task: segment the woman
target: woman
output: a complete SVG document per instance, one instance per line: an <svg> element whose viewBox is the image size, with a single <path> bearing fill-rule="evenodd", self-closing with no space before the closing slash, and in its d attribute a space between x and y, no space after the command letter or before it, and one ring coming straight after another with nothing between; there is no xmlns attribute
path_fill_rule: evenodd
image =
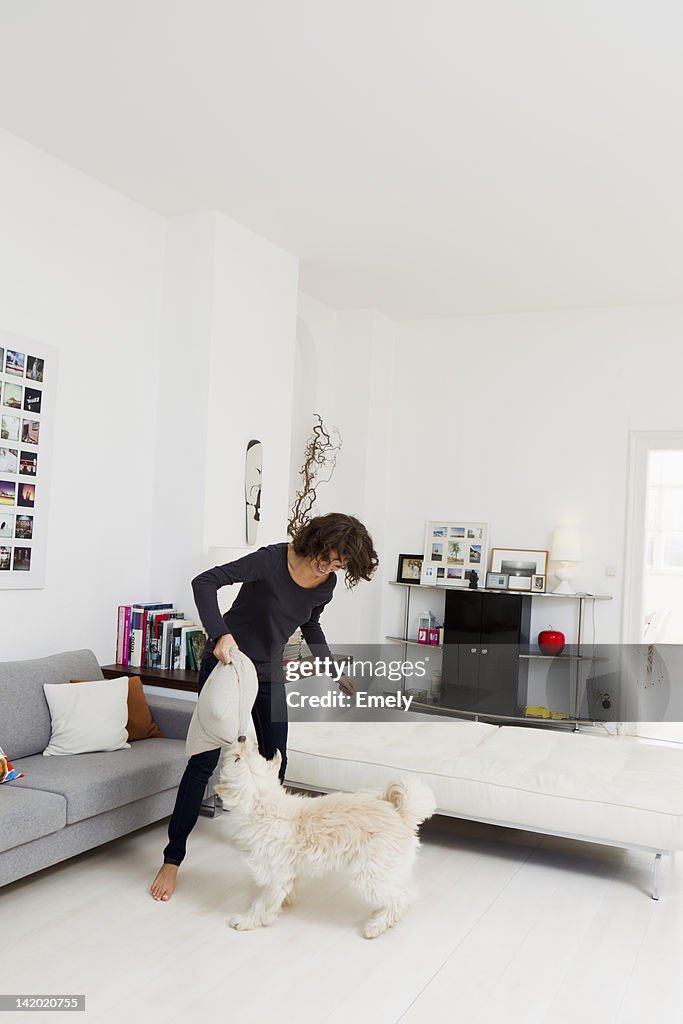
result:
<svg viewBox="0 0 683 1024"><path fill-rule="evenodd" d="M232 562L200 574L192 582L196 606L209 638L199 673L198 692L218 662L230 663L230 648L235 646L253 660L260 685L252 713L260 754L270 760L278 749L282 757L280 780L284 780L286 764L287 721L283 665L284 645L298 627L314 655L332 657L319 621L320 614L333 597L337 572L343 570L349 589L362 580L370 580L379 563L370 535L358 518L338 513L332 513L309 520L298 532L291 543L271 544ZM167 901L174 892L178 868L185 855L187 837L195 825L207 782L219 762L220 748L191 757L182 778L168 832L170 840L164 851L164 862L149 890L156 900ZM217 598L219 587L239 582L243 584L230 609L221 616ZM339 688L353 693L352 683L343 680Z"/></svg>

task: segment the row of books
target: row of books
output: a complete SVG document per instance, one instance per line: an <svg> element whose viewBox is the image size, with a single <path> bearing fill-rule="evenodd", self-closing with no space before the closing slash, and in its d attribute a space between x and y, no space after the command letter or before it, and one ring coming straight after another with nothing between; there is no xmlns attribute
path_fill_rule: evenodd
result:
<svg viewBox="0 0 683 1024"><path fill-rule="evenodd" d="M286 666L288 662L297 662L310 653L303 639L300 629L297 629L285 645L283 656L283 664Z"/></svg>
<svg viewBox="0 0 683 1024"><path fill-rule="evenodd" d="M172 603L142 603L118 606L116 663L125 666L147 668L198 670L206 641L206 635L203 629L191 619L185 618L184 613L175 609Z"/></svg>

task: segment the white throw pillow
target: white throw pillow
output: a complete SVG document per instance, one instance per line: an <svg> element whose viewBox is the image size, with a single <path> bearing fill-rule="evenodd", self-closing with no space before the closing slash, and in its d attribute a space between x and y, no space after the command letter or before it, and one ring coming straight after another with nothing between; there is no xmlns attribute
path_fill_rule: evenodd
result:
<svg viewBox="0 0 683 1024"><path fill-rule="evenodd" d="M188 730L186 741L186 752L188 757L206 751L223 747L236 740L239 735L246 735L253 730L251 713L258 691L258 683L256 669L247 655L233 647L231 652L232 662L228 664L218 663L208 677L199 695Z"/></svg>
<svg viewBox="0 0 683 1024"><path fill-rule="evenodd" d="M128 678L124 676L115 679L84 682L77 685L63 684L42 684L51 715L52 731L49 744L43 752L44 756L74 754L101 751L110 751L129 747L126 727L128 716Z"/></svg>

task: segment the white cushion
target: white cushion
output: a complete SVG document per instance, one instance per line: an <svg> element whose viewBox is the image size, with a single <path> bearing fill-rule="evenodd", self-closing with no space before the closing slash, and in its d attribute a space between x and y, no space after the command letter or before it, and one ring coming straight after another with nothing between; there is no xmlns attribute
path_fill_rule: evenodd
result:
<svg viewBox="0 0 683 1024"><path fill-rule="evenodd" d="M256 670L250 659L236 648L231 648L232 661L228 665L219 662L211 672L201 690L189 726L186 741L186 752L188 757L207 751L223 747L236 740L238 736L252 733L251 711L258 692L258 683Z"/></svg>
<svg viewBox="0 0 683 1024"><path fill-rule="evenodd" d="M400 772L415 773L432 788L440 812L532 829L664 850L683 849L683 751L629 739L441 719L428 723L291 723L289 731L287 781L327 789L351 790L383 787Z"/></svg>
<svg viewBox="0 0 683 1024"><path fill-rule="evenodd" d="M42 755L64 755L115 750L129 747L126 725L128 717L128 677L84 682L76 684L43 684L51 718L51 738Z"/></svg>

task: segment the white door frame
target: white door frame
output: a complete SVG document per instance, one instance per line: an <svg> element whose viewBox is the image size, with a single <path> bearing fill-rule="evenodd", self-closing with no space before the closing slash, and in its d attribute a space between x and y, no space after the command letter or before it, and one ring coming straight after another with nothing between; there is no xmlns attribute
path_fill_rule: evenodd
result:
<svg viewBox="0 0 683 1024"><path fill-rule="evenodd" d="M647 462L649 452L655 450L683 450L683 431L630 431L625 562L623 589L622 643L642 643L642 626L644 571L644 544L647 480Z"/></svg>

